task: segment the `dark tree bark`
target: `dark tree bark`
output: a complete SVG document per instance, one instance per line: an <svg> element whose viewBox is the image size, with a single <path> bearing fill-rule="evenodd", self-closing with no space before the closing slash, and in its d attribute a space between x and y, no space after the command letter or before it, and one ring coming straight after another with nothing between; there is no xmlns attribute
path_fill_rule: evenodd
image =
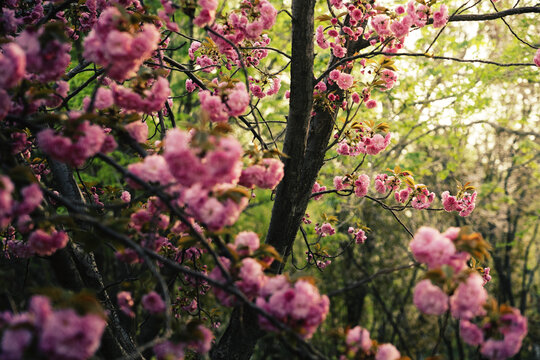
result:
<svg viewBox="0 0 540 360"><path fill-rule="evenodd" d="M315 180L303 178L303 173L309 126L313 104L313 56L314 10L315 0L306 1L294 0L292 4L292 45L291 72L291 88L290 107L284 146L283 151L288 157L284 159L285 167L285 175L277 190L275 203L273 208L271 222L266 242L274 246L280 254L286 255L290 250L308 201L311 188ZM212 359L249 359L262 332L254 329L258 327L255 315L246 309L236 308L232 314L227 330L211 353ZM281 272L283 265L278 263L272 270L277 273Z"/></svg>
<svg viewBox="0 0 540 360"><path fill-rule="evenodd" d="M258 341L264 334L258 324L257 315L246 307L236 307L231 315L231 318L226 331L216 346L214 346L210 354L212 359L249 359L253 353L253 351Z"/></svg>
<svg viewBox="0 0 540 360"><path fill-rule="evenodd" d="M79 291L86 287L95 291L98 298L108 312L108 324L103 336L100 351L104 358L116 358L138 353L135 359L145 359L137 350L133 340L122 326L116 310L108 294L104 289L103 279L95 261L94 254L85 252L75 244L70 244L69 246L56 252L51 258L51 265L56 276L62 286L73 291ZM69 167L50 158L48 161L56 188L62 196L71 201L77 211L84 211L84 199Z"/></svg>
<svg viewBox="0 0 540 360"><path fill-rule="evenodd" d="M265 243L273 246L282 257L284 262L273 262L271 272L278 274L282 272L287 258L291 253L296 236L311 196L311 191L324 161L337 112L324 106L317 106L313 101L314 77L313 73L314 53L314 0L305 1L295 0L292 4L292 40L290 105L283 151L287 155L282 160L284 164L284 176L277 188L270 224ZM231 317L227 330L211 353L212 359L249 359L258 340L265 332L253 330L259 325L246 323L247 319L257 320L252 314L247 314L250 310L240 311L236 308ZM347 44L347 52L349 56L370 45L365 39ZM335 84L326 87L340 96L344 93ZM328 67L331 67L340 60L332 56ZM239 329L243 330L247 336L239 338ZM240 344L242 349L235 348L234 344Z"/></svg>
<svg viewBox="0 0 540 360"><path fill-rule="evenodd" d="M285 175L278 187L266 242L275 247L278 252L283 255L287 254L295 237L307 204L306 188L310 185L310 179L303 178L306 149L308 145L308 133L313 105L313 68L314 52L313 43L314 21L314 0L309 1L293 1L292 6L293 23L292 30L291 86L290 91L290 105L283 151L288 157L283 159L285 167ZM273 269L277 273L281 272L284 264L279 264Z"/></svg>

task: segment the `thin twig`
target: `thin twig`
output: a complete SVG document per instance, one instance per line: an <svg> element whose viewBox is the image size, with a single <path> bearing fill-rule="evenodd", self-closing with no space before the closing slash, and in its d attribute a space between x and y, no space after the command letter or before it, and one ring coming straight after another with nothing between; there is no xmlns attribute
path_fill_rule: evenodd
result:
<svg viewBox="0 0 540 360"><path fill-rule="evenodd" d="M346 292L357 288L365 284L370 282L374 279L382 275L389 274L397 271L411 268L416 267L421 265L416 262L412 263L408 264L390 268L382 269L371 275L353 283L346 286L340 289L334 290L327 293L327 296L332 297Z"/></svg>

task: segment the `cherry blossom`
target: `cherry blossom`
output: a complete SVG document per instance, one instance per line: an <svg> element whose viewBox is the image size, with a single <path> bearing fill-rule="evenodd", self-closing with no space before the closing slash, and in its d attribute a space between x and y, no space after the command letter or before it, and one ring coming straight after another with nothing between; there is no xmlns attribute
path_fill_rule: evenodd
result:
<svg viewBox="0 0 540 360"><path fill-rule="evenodd" d="M440 315L448 310L448 301L449 297L438 287L432 284L431 281L426 279L421 281L416 285L414 290L413 301L417 308L425 314L434 315Z"/></svg>

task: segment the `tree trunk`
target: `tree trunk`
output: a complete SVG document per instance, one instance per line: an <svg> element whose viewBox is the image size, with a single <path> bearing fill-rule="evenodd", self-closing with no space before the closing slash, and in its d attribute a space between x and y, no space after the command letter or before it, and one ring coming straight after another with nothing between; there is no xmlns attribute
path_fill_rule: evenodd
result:
<svg viewBox="0 0 540 360"><path fill-rule="evenodd" d="M305 151L308 138L308 131L313 105L313 56L314 10L315 0L304 1L298 0L292 0L292 42L290 106L283 152L289 156L284 160L285 166L285 175L277 190L275 203L273 208L271 222L266 242L274 246L279 253L283 255L288 254L292 245L306 207L312 185L315 180L302 178ZM232 314L227 330L213 350L211 354L212 359L249 359L258 340L264 332L258 331L249 331L258 328L256 316L249 310L237 307ZM277 273L281 272L283 265L278 263L272 270Z"/></svg>
<svg viewBox="0 0 540 360"><path fill-rule="evenodd" d="M313 98L314 78L313 73L314 51L313 47L314 21L314 0L305 1L293 0L292 7L292 43L290 105L283 151L287 156L284 160L284 176L277 188L270 224L265 243L273 246L283 258L283 263L274 262L270 270L277 275L283 271L286 261L292 250L295 239L312 193L312 188L322 167L337 113L325 107L314 107ZM241 311L234 309L226 331L212 352L212 359L249 359L258 340L265 333L261 331L245 331L242 336L237 329L258 329L256 316L247 309ZM347 54L350 55L370 45L366 40L362 39L347 44ZM342 96L343 92L335 83L328 86L328 90ZM329 67L340 60L332 56Z"/></svg>

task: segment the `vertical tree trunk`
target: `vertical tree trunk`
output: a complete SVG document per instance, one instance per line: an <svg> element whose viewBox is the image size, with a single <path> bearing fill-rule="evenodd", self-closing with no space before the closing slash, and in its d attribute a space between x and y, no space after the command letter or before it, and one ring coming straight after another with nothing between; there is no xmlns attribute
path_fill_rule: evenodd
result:
<svg viewBox="0 0 540 360"><path fill-rule="evenodd" d="M292 43L290 108L283 151L289 157L285 159L285 175L277 190L276 199L272 213L271 223L266 242L274 246L281 255L289 252L308 202L311 187L314 181L309 185L310 179L302 179L305 150L307 143L308 131L313 105L313 56L314 10L315 0L292 0ZM255 314L244 308L236 308L232 314L227 330L211 353L212 359L249 359L258 340L263 333L259 330ZM282 265L278 264L273 270L277 273L282 270ZM309 193L305 190L309 187Z"/></svg>
<svg viewBox="0 0 540 360"><path fill-rule="evenodd" d="M273 246L283 258L283 263L273 262L271 270L277 274L282 272L287 258L290 254L299 228L310 198L313 185L322 166L337 113L326 107L314 107L313 98L314 78L313 73L314 51L314 0L303 1L293 0L292 7L292 37L290 105L283 151L287 156L284 160L284 176L277 188L270 224L265 243ZM255 331L257 318L247 308L242 311L236 308L231 317L227 330L211 353L212 359L249 359L258 340L265 332ZM369 42L361 40L347 44L347 54L350 55L368 46ZM343 92L334 84L328 87L328 91L333 91L341 96ZM332 57L328 66L332 65L339 60Z"/></svg>

